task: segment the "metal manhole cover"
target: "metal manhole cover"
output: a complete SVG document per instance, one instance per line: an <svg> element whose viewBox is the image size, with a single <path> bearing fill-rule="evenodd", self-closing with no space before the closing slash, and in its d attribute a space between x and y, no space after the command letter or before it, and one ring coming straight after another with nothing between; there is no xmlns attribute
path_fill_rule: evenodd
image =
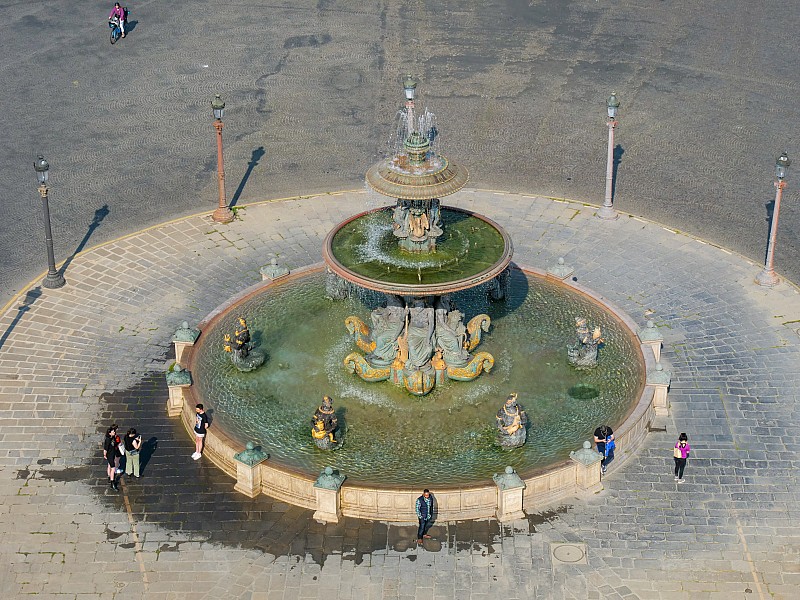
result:
<svg viewBox="0 0 800 600"><path fill-rule="evenodd" d="M569 544L559 543L551 545L552 558L554 563L571 564L587 564L586 549L586 544Z"/></svg>

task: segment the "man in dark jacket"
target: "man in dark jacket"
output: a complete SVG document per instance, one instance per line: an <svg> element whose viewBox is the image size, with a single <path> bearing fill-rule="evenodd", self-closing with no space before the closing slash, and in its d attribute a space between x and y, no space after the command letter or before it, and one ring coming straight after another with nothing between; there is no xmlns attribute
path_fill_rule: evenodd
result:
<svg viewBox="0 0 800 600"><path fill-rule="evenodd" d="M427 534L428 529L432 526L433 520L433 499L429 490L425 489L420 497L416 501L416 512L419 522L419 526L417 536L417 541L418 545L422 545L424 538L429 540L431 536Z"/></svg>

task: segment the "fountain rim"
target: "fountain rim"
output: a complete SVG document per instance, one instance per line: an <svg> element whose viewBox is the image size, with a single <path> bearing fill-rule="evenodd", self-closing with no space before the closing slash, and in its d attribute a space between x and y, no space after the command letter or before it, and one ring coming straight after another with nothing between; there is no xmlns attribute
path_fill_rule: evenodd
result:
<svg viewBox="0 0 800 600"><path fill-rule="evenodd" d="M207 342L212 343L205 331L213 330L217 323L238 306L270 288L278 287L302 278L324 272L326 264L315 263L300 268L281 278L259 282L234 295L209 313L196 327L202 332L196 343L185 349L181 366L190 372L193 378L201 375L195 372L195 359L200 349ZM654 369L657 362L651 352L645 352L646 346L638 340L636 333L639 326L627 313L601 295L573 281L559 280L536 268L512 264L511 268L518 270L527 276L534 276L567 288L601 307L627 330L632 339L639 342L634 344L642 371L646 373ZM644 378L638 391L638 400L632 403L620 422L612 424L617 441L631 433L634 441L622 449L626 455L631 455L642 442L645 436L635 435L644 415L652 405L653 390ZM246 444L236 440L217 424L209 434L217 438L226 450L225 455L217 456L212 452L209 457L216 466L235 477L236 466L230 474L226 457L243 451ZM418 486L389 485L353 480L348 477L344 485L355 490L377 490L404 493L416 490ZM463 484L447 484L434 487L438 493L474 491L495 485L491 479L482 479ZM569 467L571 458L543 467L517 471L518 475L525 480ZM264 464L277 472L311 481L315 481L315 476L284 464L275 463L268 460ZM193 423L195 403L210 401L201 396L193 384L184 390L185 397L184 405L191 408L191 418ZM193 439L193 432L184 411L184 426ZM291 498L278 498L292 503ZM331 461L335 466L335 456L331 456Z"/></svg>
<svg viewBox="0 0 800 600"><path fill-rule="evenodd" d="M362 276L357 274L340 263L333 254L332 243L334 236L351 222L370 214L388 210L392 206L384 206L356 214L335 225L327 234L323 243L322 254L324 262L333 273L355 285L378 292L417 297L442 295L475 287L499 275L511 262L513 254L513 242L505 229L491 219L473 211L444 205L442 209L457 212L480 219L500 233L504 243L503 253L498 261L490 267L472 276L445 283L429 284L412 284L390 283Z"/></svg>

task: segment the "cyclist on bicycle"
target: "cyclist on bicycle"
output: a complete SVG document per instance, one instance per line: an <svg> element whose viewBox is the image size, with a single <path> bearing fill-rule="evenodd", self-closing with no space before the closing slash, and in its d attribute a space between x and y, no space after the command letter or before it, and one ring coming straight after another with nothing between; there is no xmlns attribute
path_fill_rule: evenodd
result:
<svg viewBox="0 0 800 600"><path fill-rule="evenodd" d="M113 22L119 25L121 32L121 37L125 38L125 31L124 27L125 19L125 11L117 1L109 15L109 21Z"/></svg>

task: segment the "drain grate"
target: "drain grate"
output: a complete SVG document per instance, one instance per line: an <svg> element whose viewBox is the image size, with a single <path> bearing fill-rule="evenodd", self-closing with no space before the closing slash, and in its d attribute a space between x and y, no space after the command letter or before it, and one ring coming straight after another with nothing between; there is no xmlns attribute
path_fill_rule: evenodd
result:
<svg viewBox="0 0 800 600"><path fill-rule="evenodd" d="M587 564L586 544L580 543L551 543L551 557L554 565L561 564Z"/></svg>

